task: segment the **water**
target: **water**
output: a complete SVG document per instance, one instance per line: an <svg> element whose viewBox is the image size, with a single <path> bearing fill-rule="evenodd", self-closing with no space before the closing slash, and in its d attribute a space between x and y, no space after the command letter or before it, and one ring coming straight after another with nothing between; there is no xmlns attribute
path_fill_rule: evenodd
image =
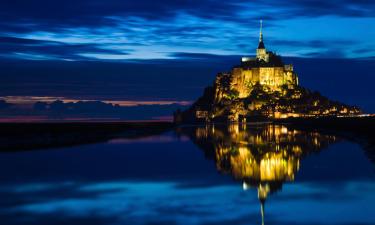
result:
<svg viewBox="0 0 375 225"><path fill-rule="evenodd" d="M375 200L375 177L374 164L369 159L369 154L358 145L333 135L327 135L315 132L304 132L277 125L251 126L232 125L228 127L216 126L188 127L154 136L146 136L130 139L118 137L105 142L67 147L15 152L4 152L0 154L0 224L175 224L328 224L375 224L375 216L372 204Z"/></svg>

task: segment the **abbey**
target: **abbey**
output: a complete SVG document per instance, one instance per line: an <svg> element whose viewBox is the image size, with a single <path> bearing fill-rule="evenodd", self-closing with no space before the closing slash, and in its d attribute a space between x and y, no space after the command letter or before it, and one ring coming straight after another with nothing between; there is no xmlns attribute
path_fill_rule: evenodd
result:
<svg viewBox="0 0 375 225"><path fill-rule="evenodd" d="M340 116L346 116L362 113L359 108L331 100L323 96L318 92L307 89L299 85L298 75L294 72L293 65L287 65L283 63L281 56L267 50L264 43L261 23L258 47L256 53L256 57L242 57L240 65L233 67L230 72L222 72L217 75L213 85L205 89L203 95L188 109L182 112L180 111L175 112L174 117L175 122L179 123L198 122L221 122L225 121L234 122L243 122L264 119L270 120L294 117Z"/></svg>
<svg viewBox="0 0 375 225"><path fill-rule="evenodd" d="M242 57L240 66L234 66L230 73L219 73L217 77L216 83L220 83L224 79L229 79L229 86L223 89L229 89L238 93L238 98L244 98L248 96L256 84L259 84L271 92L276 91L281 91L284 86L290 89L295 88L298 84L298 76L293 70L293 65L285 65L282 61L281 57L272 52L266 50L263 38L262 27L262 21L261 24L258 48L256 50L256 57ZM224 93L222 90L218 89L216 94L217 100L220 100Z"/></svg>

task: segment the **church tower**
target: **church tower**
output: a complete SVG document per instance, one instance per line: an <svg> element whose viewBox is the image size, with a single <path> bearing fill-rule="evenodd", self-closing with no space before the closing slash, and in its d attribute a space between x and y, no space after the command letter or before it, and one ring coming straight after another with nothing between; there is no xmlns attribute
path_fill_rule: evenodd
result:
<svg viewBox="0 0 375 225"><path fill-rule="evenodd" d="M256 57L258 60L262 60L267 62L269 61L269 57L266 50L263 39L263 35L262 31L263 23L261 19L260 22L260 30L259 41L258 48L256 50Z"/></svg>

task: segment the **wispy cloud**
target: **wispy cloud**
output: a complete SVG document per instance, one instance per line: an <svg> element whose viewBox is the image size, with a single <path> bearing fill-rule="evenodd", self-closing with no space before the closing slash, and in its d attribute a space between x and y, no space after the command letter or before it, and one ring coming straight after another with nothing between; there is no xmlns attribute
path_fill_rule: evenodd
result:
<svg viewBox="0 0 375 225"><path fill-rule="evenodd" d="M331 52L336 49L341 49L342 53L335 55L339 57L371 57L374 51L355 51L355 49L362 49L373 44L374 31L368 28L375 22L374 2L348 0L318 1L300 1L296 0L280 1L273 0L265 1L256 0L251 2L238 0L217 2L209 0L197 1L174 1L168 0L160 1L140 0L136 2L115 0L105 1L93 0L54 2L38 0L31 3L26 1L6 2L2 7L1 20L0 27L0 34L6 42L0 42L0 55L4 58L10 57L27 59L96 60L162 59L174 58L177 52L225 55L252 54L256 45L259 19L265 19L265 37L276 51L292 56L306 56L313 52ZM20 40L8 43L11 38Z"/></svg>

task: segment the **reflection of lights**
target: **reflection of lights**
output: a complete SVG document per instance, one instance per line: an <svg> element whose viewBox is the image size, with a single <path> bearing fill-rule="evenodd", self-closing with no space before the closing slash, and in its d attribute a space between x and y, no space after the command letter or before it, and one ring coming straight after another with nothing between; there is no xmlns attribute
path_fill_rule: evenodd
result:
<svg viewBox="0 0 375 225"><path fill-rule="evenodd" d="M287 127L283 126L282 125L281 132L283 134L287 134L288 132L288 131Z"/></svg>
<svg viewBox="0 0 375 225"><path fill-rule="evenodd" d="M302 154L302 150L301 146L294 146L293 145L292 150L295 155L301 155Z"/></svg>
<svg viewBox="0 0 375 225"><path fill-rule="evenodd" d="M215 150L215 156L217 169L222 172L231 174L236 179L242 180L242 186L243 190L247 190L251 187L256 187L258 190L258 197L261 203L262 222L264 222L264 206L267 196L272 193L281 189L283 183L287 181L293 181L296 173L299 170L301 158L307 153L312 152L337 140L334 136L322 135L317 132L306 132L289 129L285 126L270 124L261 127L243 126L234 123L232 126L222 128L218 127L210 129L206 129L206 135L204 139L212 143ZM196 135L198 139L204 135Z"/></svg>
<svg viewBox="0 0 375 225"><path fill-rule="evenodd" d="M312 143L315 148L319 148L327 143L335 141L335 136L323 136L316 132L308 133L286 128L286 126L276 125L266 125L260 129L255 129L251 133L251 127L248 129L238 124L233 124L225 130L220 128L216 129L213 127L204 129L197 128L195 137L204 139L211 137L219 142L215 142L217 169L223 172L228 172L238 179L249 179L260 182L279 181L290 181L294 180L295 174L298 170L300 166L300 159L306 151L304 143Z"/></svg>
<svg viewBox="0 0 375 225"><path fill-rule="evenodd" d="M272 154L269 158L263 159L262 160L261 159L259 171L260 169L260 180L263 181L284 180L293 180L294 178L294 174L297 170L297 166L298 160L295 160L295 158L290 157L286 159L280 154Z"/></svg>
<svg viewBox="0 0 375 225"><path fill-rule="evenodd" d="M203 138L207 138L208 134L207 130L205 129L207 128L205 128L200 127L196 129L195 132L197 134L195 134L197 138L201 139Z"/></svg>
<svg viewBox="0 0 375 225"><path fill-rule="evenodd" d="M266 199L268 195L268 194L271 190L270 191L270 186L267 184L260 184L258 187L258 198L261 199Z"/></svg>
<svg viewBox="0 0 375 225"><path fill-rule="evenodd" d="M246 182L243 182L243 190L248 190L250 187Z"/></svg>
<svg viewBox="0 0 375 225"><path fill-rule="evenodd" d="M238 124L233 124L225 129L219 127L215 128L214 126L196 129L196 138L201 139L213 138L214 143L217 169L223 172L230 173L237 179L250 179L257 182L271 182L276 181L280 182L289 181L293 181L296 173L300 166L300 159L306 151L314 151L328 143L335 141L335 136L323 136L319 133L315 132L308 133L287 128L286 126L269 124L262 127L251 130L253 127L244 127ZM307 143L312 143L311 150L306 149Z"/></svg>
<svg viewBox="0 0 375 225"><path fill-rule="evenodd" d="M375 114L361 114L357 115L339 115L336 117L353 117L351 118L358 117L375 117ZM352 111L351 113L353 113Z"/></svg>

